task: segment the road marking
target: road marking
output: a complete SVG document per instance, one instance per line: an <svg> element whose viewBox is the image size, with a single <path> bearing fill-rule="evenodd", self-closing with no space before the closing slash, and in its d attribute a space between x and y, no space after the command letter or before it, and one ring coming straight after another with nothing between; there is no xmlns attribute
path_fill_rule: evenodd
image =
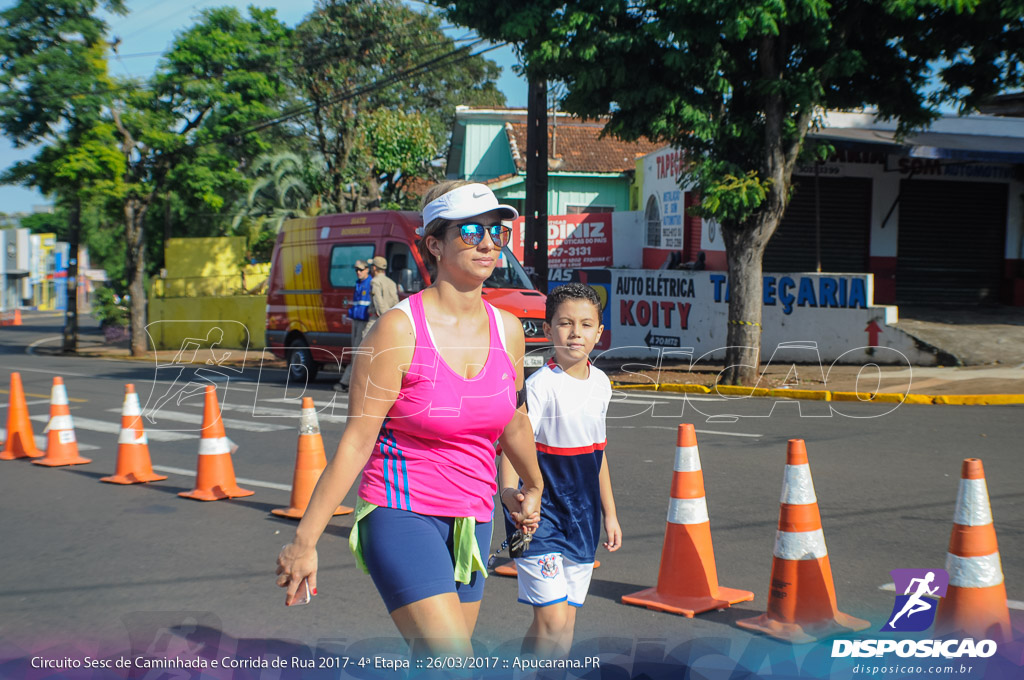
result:
<svg viewBox="0 0 1024 680"><path fill-rule="evenodd" d="M254 486L290 492L292 490L290 486L282 484L237 477L235 482L249 486ZM195 470L190 470L174 467L154 465L152 467L154 471L178 474L193 477L197 474Z"/></svg>
<svg viewBox="0 0 1024 680"><path fill-rule="evenodd" d="M655 404L659 402L666 403L670 400L677 401L723 402L727 400L721 397L664 397L660 396L653 397L649 400L640 398L613 398L610 403L615 404Z"/></svg>
<svg viewBox="0 0 1024 680"><path fill-rule="evenodd" d="M185 413L174 411L169 411L161 409L155 413L149 412L145 413L146 426L152 423L159 423L161 419L198 425L202 425L204 416L197 414ZM224 418L222 416L222 421L225 427L252 432L270 432L293 429L291 425L285 425ZM106 410L113 413L120 413L122 409L116 408Z"/></svg>
<svg viewBox="0 0 1024 680"><path fill-rule="evenodd" d="M703 434L738 437L757 438L764 436L763 434L726 432L699 429L695 429L695 433ZM614 425L608 424L606 428L623 429L652 429L673 431L677 431L678 427L669 426L647 425Z"/></svg>
<svg viewBox="0 0 1024 680"><path fill-rule="evenodd" d="M34 440L37 447L44 452L48 445L48 437L45 435L34 435ZM99 450L101 447L94 445L78 442L78 448L80 451ZM6 440L6 428L0 428L0 439Z"/></svg>
<svg viewBox="0 0 1024 680"><path fill-rule="evenodd" d="M45 403L49 403L51 395L47 394L31 393L24 393L26 397L31 397L43 399ZM73 398L69 397L67 401L77 403L87 403L88 399L78 398ZM0 388L0 394L8 394L10 393L8 389ZM25 368L20 370L26 370Z"/></svg>
<svg viewBox="0 0 1024 680"><path fill-rule="evenodd" d="M120 423L111 423L84 417L74 416L75 429L82 429L109 434L120 434L121 428ZM149 440L168 442L172 441L197 440L197 434L186 434L179 432L158 430L146 428L146 434ZM48 415L31 416L31 420L45 423L50 421Z"/></svg>
<svg viewBox="0 0 1024 680"><path fill-rule="evenodd" d="M1024 601L1008 599L1007 602L1008 609L1020 610L1024 610ZM895 592L895 583L887 583L879 586L879 590Z"/></svg>
<svg viewBox="0 0 1024 680"><path fill-rule="evenodd" d="M297 403L295 410L261 406L252 406L240 404L221 403L221 411L230 411L249 414L255 417L268 417L301 418L301 409ZM323 412L332 410L324 407L323 411L318 411L317 416L319 421L342 423L347 422L347 415L333 415ZM189 406L200 408L205 406L197 401L184 402Z"/></svg>

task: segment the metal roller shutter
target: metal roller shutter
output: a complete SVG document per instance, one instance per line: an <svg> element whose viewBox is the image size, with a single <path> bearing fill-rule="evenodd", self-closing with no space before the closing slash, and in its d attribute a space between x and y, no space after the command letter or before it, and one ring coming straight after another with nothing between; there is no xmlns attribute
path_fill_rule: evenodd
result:
<svg viewBox="0 0 1024 680"><path fill-rule="evenodd" d="M972 303L997 301L1002 279L1007 218L1008 188L1007 184L941 181L912 179L900 181L898 256L896 278L896 302L900 304Z"/></svg>
<svg viewBox="0 0 1024 680"><path fill-rule="evenodd" d="M870 225L872 180L868 178L830 178L820 177L818 181L820 193L821 249L822 270L826 272L867 272ZM764 271L777 272L814 272L817 267L815 236L815 178L805 176L794 179L794 192L779 228L768 243L763 264Z"/></svg>

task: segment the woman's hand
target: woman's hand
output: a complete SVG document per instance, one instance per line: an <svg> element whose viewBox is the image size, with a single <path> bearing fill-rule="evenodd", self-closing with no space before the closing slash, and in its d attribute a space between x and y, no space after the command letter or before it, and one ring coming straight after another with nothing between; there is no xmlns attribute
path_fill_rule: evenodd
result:
<svg viewBox="0 0 1024 680"><path fill-rule="evenodd" d="M501 499L517 528L526 533L534 532L540 520L540 505L541 491L537 489L516 489L509 487L502 490Z"/></svg>
<svg viewBox="0 0 1024 680"><path fill-rule="evenodd" d="M316 584L316 576L318 565L318 557L316 549L312 547L304 549L293 542L283 546L277 560L276 583L279 587L287 588L285 604L289 606L293 604L298 590L303 580L307 581L311 593L314 597L317 593Z"/></svg>
<svg viewBox="0 0 1024 680"><path fill-rule="evenodd" d="M531 534L537 531L537 525L541 523L541 489L536 488L507 488L502 493L502 502L508 510L516 526L524 534Z"/></svg>

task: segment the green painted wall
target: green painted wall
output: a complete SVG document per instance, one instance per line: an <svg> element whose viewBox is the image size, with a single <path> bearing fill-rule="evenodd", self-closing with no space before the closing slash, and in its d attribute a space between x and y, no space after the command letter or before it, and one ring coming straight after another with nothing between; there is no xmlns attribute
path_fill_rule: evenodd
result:
<svg viewBox="0 0 1024 680"><path fill-rule="evenodd" d="M473 123L467 125L463 155L463 167L458 169L460 177L471 180L485 180L514 172L515 169L503 123Z"/></svg>

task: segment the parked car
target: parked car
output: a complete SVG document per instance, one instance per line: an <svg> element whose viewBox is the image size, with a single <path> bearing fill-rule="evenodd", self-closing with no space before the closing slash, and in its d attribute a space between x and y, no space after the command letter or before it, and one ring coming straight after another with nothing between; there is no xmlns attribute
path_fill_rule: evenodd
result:
<svg viewBox="0 0 1024 680"><path fill-rule="evenodd" d="M351 323L346 312L353 299L356 278L354 263L358 260L367 261L382 254L388 261L387 275L397 283L400 298L405 298L431 284L431 275L418 253L416 231L421 225L421 215L416 212L379 211L292 219L284 223L275 243L268 286L266 321L266 345L273 354L287 360L290 380L313 380L323 365L340 366L350 360L347 350L351 345ZM484 283L483 296L488 302L515 315L522 323L526 340L525 365L529 372L542 366L551 354L551 345L542 332L546 296L535 289L525 271L510 250L506 247L492 276Z"/></svg>

